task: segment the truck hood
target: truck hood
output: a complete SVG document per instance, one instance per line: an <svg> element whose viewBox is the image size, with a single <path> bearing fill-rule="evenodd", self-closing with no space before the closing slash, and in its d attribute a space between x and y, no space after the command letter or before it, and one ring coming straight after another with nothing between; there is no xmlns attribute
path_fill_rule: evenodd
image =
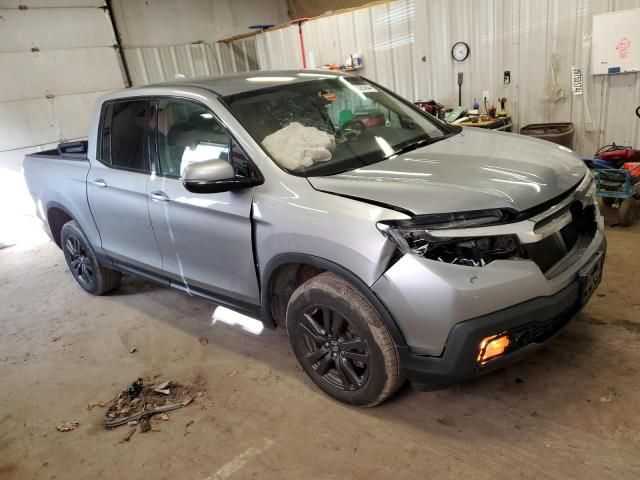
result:
<svg viewBox="0 0 640 480"><path fill-rule="evenodd" d="M466 127L460 134L413 151L371 165L333 176L307 178L314 188L321 191L342 195L391 206L418 214L442 213L497 208L509 208L518 211L525 210L557 197L579 183L587 171L579 156L565 147L533 138L509 133L495 132Z"/></svg>

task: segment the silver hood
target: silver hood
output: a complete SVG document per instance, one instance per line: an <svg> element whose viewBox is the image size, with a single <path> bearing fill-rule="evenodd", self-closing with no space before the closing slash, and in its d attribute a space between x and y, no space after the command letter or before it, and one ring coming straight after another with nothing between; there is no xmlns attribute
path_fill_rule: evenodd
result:
<svg viewBox="0 0 640 480"><path fill-rule="evenodd" d="M415 214L441 213L496 208L509 208L522 211L553 199L580 182L587 170L580 158L569 149L549 142L514 134L466 128L460 134L399 156L341 174L324 177L312 177L308 179L315 189L381 203L407 210Z"/></svg>

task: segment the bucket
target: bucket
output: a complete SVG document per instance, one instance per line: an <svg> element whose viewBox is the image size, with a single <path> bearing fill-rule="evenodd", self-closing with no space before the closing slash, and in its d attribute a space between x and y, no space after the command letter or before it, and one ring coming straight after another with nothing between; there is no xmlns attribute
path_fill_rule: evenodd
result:
<svg viewBox="0 0 640 480"><path fill-rule="evenodd" d="M520 134L530 136L559 144L571 149L573 148L573 144L574 128L573 123L568 122L566 123L552 123L530 124L525 126L520 129Z"/></svg>

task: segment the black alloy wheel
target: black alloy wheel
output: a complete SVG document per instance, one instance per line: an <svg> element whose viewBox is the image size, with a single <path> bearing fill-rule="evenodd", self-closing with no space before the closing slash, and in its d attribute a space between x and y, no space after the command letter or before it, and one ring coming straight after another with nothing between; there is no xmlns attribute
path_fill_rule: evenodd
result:
<svg viewBox="0 0 640 480"><path fill-rule="evenodd" d="M60 244L70 271L80 286L87 292L94 295L101 295L110 291L116 288L120 285L122 274L99 263L93 250L89 242L77 223L73 220L66 223L63 227L60 236Z"/></svg>
<svg viewBox="0 0 640 480"><path fill-rule="evenodd" d="M93 263L80 239L75 236L70 236L66 238L64 247L65 255L68 255L68 264L72 273L78 282L86 289L94 289L96 280L95 274L96 272L96 267Z"/></svg>
<svg viewBox="0 0 640 480"><path fill-rule="evenodd" d="M404 380L394 342L377 312L362 292L343 278L331 272L323 272L309 279L297 287L289 299L286 315L286 327L294 354L305 372L314 383L327 394L339 401L352 405L371 407L384 401L402 384Z"/></svg>
<svg viewBox="0 0 640 480"><path fill-rule="evenodd" d="M336 388L347 391L353 391L359 389L366 383L369 373L369 354L366 344L352 324L345 318L333 309L323 306L312 306L305 313L298 326L304 339L306 350L306 361L310 364L317 375Z"/></svg>

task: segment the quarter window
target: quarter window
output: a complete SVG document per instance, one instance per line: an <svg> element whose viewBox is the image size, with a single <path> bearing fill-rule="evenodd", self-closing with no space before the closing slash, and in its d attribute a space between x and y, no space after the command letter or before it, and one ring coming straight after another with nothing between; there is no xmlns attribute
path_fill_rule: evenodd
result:
<svg viewBox="0 0 640 480"><path fill-rule="evenodd" d="M101 158L102 162L115 168L141 172L149 172L148 159L153 140L152 135L155 124L155 113L152 102L144 100L114 102L106 105L104 113L101 141Z"/></svg>

